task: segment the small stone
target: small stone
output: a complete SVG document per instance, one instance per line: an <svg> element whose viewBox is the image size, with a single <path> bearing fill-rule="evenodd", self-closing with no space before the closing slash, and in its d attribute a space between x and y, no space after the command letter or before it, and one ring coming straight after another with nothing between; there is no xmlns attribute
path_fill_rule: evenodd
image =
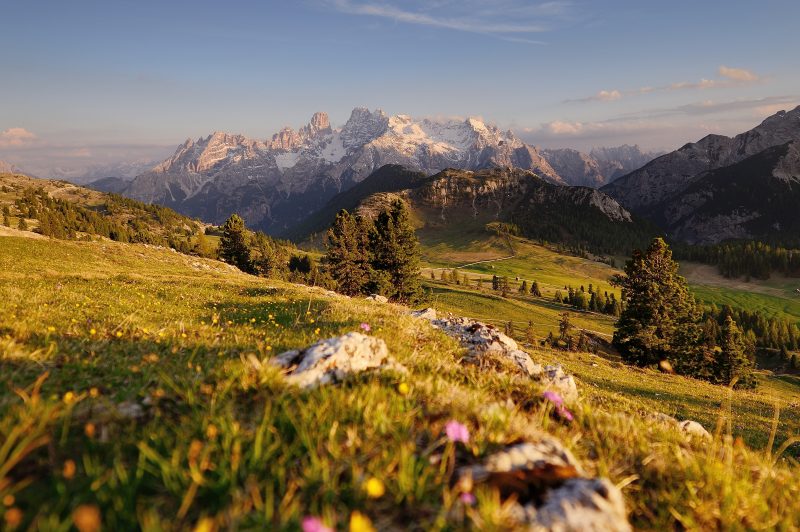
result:
<svg viewBox="0 0 800 532"><path fill-rule="evenodd" d="M544 369L540 379L546 387L548 389L558 392L566 402L574 402L578 397L578 393L576 384L572 375L566 374L560 365L547 365Z"/></svg>
<svg viewBox="0 0 800 532"><path fill-rule="evenodd" d="M365 299L376 302L381 303L387 303L389 299L384 296L377 294L370 294L370 295L365 298Z"/></svg>
<svg viewBox="0 0 800 532"><path fill-rule="evenodd" d="M411 316L416 318L428 320L437 320L437 313L435 309L429 307L424 309L419 310L411 311Z"/></svg>
<svg viewBox="0 0 800 532"><path fill-rule="evenodd" d="M694 438L699 438L704 439L711 440L712 438L711 434L699 423L695 421L691 420L684 420L679 423L680 429L688 436Z"/></svg>

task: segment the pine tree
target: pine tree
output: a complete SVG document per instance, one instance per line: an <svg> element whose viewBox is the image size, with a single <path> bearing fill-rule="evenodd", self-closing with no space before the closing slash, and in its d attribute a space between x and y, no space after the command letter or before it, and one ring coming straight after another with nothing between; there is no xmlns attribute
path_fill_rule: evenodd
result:
<svg viewBox="0 0 800 532"><path fill-rule="evenodd" d="M529 320L527 327L525 331L525 336L526 340L529 344L534 345L536 341L536 338L534 330L533 322Z"/></svg>
<svg viewBox="0 0 800 532"><path fill-rule="evenodd" d="M251 260L252 266L256 274L260 276L274 278L285 278L288 273L288 252L264 233L258 232L254 235L252 242L252 249Z"/></svg>
<svg viewBox="0 0 800 532"><path fill-rule="evenodd" d="M503 276L500 283L501 295L503 297L507 297L510 291L510 288L509 279L507 276Z"/></svg>
<svg viewBox="0 0 800 532"><path fill-rule="evenodd" d="M614 284L621 287L626 306L617 322L612 344L621 352L624 361L643 366L667 360L677 369L682 366L684 373L691 374L695 369L700 341L699 315L694 299L689 293L685 280L677 274L678 264L672 260L672 253L662 238L655 238L645 253L635 251L631 260L627 261L624 275L615 276Z"/></svg>
<svg viewBox="0 0 800 532"><path fill-rule="evenodd" d="M524 279L519 288L519 292L522 294L526 294L528 290L527 283L526 279L525 281Z"/></svg>
<svg viewBox="0 0 800 532"><path fill-rule="evenodd" d="M371 272L369 252L369 235L365 233L363 224L347 211L342 209L337 215L332 225L327 232L327 251L325 257L326 268L336 283L337 291L350 296L357 295L365 292L371 277Z"/></svg>
<svg viewBox="0 0 800 532"><path fill-rule="evenodd" d="M28 225L26 220L24 216L20 215L18 222L18 229L23 231L27 231L28 229Z"/></svg>
<svg viewBox="0 0 800 532"><path fill-rule="evenodd" d="M211 257L212 253L212 248L210 243L208 239L205 234L205 232L201 230L198 234L193 247L192 251L197 255L203 257Z"/></svg>
<svg viewBox="0 0 800 532"><path fill-rule="evenodd" d="M218 253L220 258L226 262L233 265L246 272L252 273L252 266L250 256L250 249L247 240L246 228L243 220L238 214L232 214L225 223L222 228L222 235L220 241Z"/></svg>
<svg viewBox="0 0 800 532"><path fill-rule="evenodd" d="M560 339L567 341L570 335L569 334L573 326L571 325L569 314L565 312L561 314L561 318L559 323L559 327Z"/></svg>
<svg viewBox="0 0 800 532"><path fill-rule="evenodd" d="M376 220L369 239L372 256L372 266L376 273L373 277L378 280L377 285L392 299L406 303L417 302L422 293L419 275L419 263L420 259L419 246L407 207L403 201L397 200L392 205L390 210L382 212Z"/></svg>
<svg viewBox="0 0 800 532"><path fill-rule="evenodd" d="M542 295L538 282L534 280L531 285L530 294L536 297L542 297Z"/></svg>
<svg viewBox="0 0 800 532"><path fill-rule="evenodd" d="M757 383L753 374L754 366L752 356L748 351L741 330L729 315L727 316L721 328L720 334L719 351L716 358L714 376L717 382L727 385L736 380L736 387L754 388Z"/></svg>
<svg viewBox="0 0 800 532"><path fill-rule="evenodd" d="M562 294L560 290L557 290L554 295L554 301L557 303L562 303L563 301Z"/></svg>

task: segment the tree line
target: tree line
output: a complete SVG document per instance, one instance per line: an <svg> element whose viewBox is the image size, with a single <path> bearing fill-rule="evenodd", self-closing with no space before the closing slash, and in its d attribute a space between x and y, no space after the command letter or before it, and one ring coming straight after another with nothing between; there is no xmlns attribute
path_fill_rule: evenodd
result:
<svg viewBox="0 0 800 532"><path fill-rule="evenodd" d="M694 261L716 266L720 274L728 278L737 278L742 277L766 280L775 272L788 276L800 277L800 250L774 246L758 241L746 241L711 245L695 246L684 244L674 244L676 257L685 260Z"/></svg>
<svg viewBox="0 0 800 532"><path fill-rule="evenodd" d="M326 235L326 252L320 261L300 252L290 243L274 239L260 232L252 233L246 227L242 218L234 213L222 226L218 257L248 273L329 288L349 296L379 294L397 302L414 303L420 300L422 293L419 271L419 247L405 202L398 200L376 216L374 220L342 210L337 215Z"/></svg>
<svg viewBox="0 0 800 532"><path fill-rule="evenodd" d="M642 366L656 365L664 370L727 385L732 384L742 387L753 387L757 384L754 375L754 347L734 320L734 313L726 313L718 327L704 327L708 322L688 289L685 279L677 274L678 265L672 258L672 252L662 238L655 238L645 252L636 250L625 266L624 273L615 276L613 282L622 289L624 307L617 323L612 343L619 351L626 362Z"/></svg>

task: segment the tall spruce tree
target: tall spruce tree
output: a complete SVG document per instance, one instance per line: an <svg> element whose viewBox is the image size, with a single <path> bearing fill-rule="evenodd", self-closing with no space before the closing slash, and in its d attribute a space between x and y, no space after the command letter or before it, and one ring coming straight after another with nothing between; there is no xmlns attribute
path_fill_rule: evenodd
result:
<svg viewBox="0 0 800 532"><path fill-rule="evenodd" d="M392 299L406 303L413 303L419 300L422 292L419 274L420 266L419 244L405 203L401 200L396 200L388 211L382 212L377 218L369 239L372 252L373 281L380 291Z"/></svg>
<svg viewBox="0 0 800 532"><path fill-rule="evenodd" d="M226 262L233 265L246 272L251 273L253 272L247 235L244 221L238 214L232 214L227 220L222 228L222 235L220 240L218 253L220 258Z"/></svg>
<svg viewBox="0 0 800 532"><path fill-rule="evenodd" d="M327 233L327 249L325 260L329 272L337 285L337 290L341 293L352 296L366 292L371 276L369 248L369 236L367 232L367 227L361 220L345 210L341 210Z"/></svg>
<svg viewBox="0 0 800 532"><path fill-rule="evenodd" d="M617 322L612 344L620 351L625 361L642 366L655 364L667 359L676 369L683 367L682 373L692 373L697 357L701 334L698 324L699 316L694 299L689 292L685 280L677 273L678 265L672 258L672 253L663 239L656 237L644 253L637 249L624 268L625 275L616 275L613 283L621 288L626 305Z"/></svg>

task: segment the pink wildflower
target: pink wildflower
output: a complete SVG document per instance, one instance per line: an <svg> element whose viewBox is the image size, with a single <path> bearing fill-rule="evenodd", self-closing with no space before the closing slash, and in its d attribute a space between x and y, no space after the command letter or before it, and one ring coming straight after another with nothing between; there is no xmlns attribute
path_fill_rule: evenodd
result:
<svg viewBox="0 0 800 532"><path fill-rule="evenodd" d="M302 532L332 532L332 529L324 524L318 517L309 516L302 519Z"/></svg>
<svg viewBox="0 0 800 532"><path fill-rule="evenodd" d="M368 332L370 332L371 328L371 327L368 323L364 322L363 321L360 325L360 327L363 331Z"/></svg>
<svg viewBox="0 0 800 532"><path fill-rule="evenodd" d="M573 414L564 406L564 402L562 397L558 393L551 391L546 391L542 394L544 399L550 401L554 406L555 412L562 418L568 421L572 421L574 418Z"/></svg>
<svg viewBox="0 0 800 532"><path fill-rule="evenodd" d="M469 432L466 426L454 420L449 420L445 426L446 437L452 442L461 442L465 444L469 442Z"/></svg>
<svg viewBox="0 0 800 532"><path fill-rule="evenodd" d="M463 504L470 505L470 506L475 504L476 503L476 499L474 495L472 493L468 492L463 492L459 497L459 498Z"/></svg>

